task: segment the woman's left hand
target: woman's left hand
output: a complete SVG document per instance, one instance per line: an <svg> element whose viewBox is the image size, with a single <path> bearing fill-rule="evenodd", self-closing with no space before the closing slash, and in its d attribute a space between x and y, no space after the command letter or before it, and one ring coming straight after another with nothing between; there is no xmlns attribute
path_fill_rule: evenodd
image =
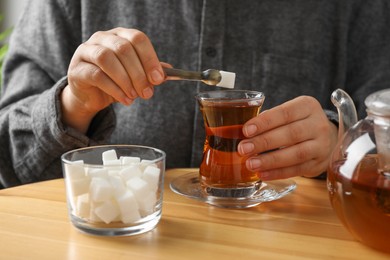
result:
<svg viewBox="0 0 390 260"><path fill-rule="evenodd" d="M326 170L331 154L337 142L337 127L328 120L320 104L315 98L307 96L301 96L264 112L244 124L243 132L247 139L242 140L238 147L238 151L242 155L251 157L246 162L247 168L253 171L258 171L262 180L267 180L282 179L297 176L315 177L322 173Z"/></svg>

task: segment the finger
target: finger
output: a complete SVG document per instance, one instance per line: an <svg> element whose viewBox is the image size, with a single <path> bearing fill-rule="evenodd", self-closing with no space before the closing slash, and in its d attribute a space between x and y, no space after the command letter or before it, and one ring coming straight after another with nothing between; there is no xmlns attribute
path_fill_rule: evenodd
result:
<svg viewBox="0 0 390 260"><path fill-rule="evenodd" d="M137 30L131 29L125 29L119 28L114 30L117 35L126 39L130 41L135 50L143 69L142 73L145 73L148 80L151 84L156 85L161 84L164 80L164 74L159 60L152 44L148 37L143 33ZM145 95L149 94L153 91L152 86L142 87L142 76L140 85L133 81L138 93L145 97ZM133 71L133 74L131 74L131 78L137 80L139 75L140 71Z"/></svg>
<svg viewBox="0 0 390 260"><path fill-rule="evenodd" d="M246 137L251 137L265 132L280 126L288 124L295 121L304 119L310 115L314 109L318 109L319 104L315 99L311 97L301 96L301 97L294 99L273 108L265 111L261 113L256 117L249 120L245 124L243 128L243 132Z"/></svg>
<svg viewBox="0 0 390 260"><path fill-rule="evenodd" d="M87 44L83 44L79 46L77 52L78 56L77 57L78 61L76 60L75 62L84 62L88 63L93 64L106 74L116 85L128 98L133 99L137 97L132 94L130 90L129 85L131 86L131 82L128 77L127 73L123 67L121 63L117 58L114 52L113 52L108 48L102 45ZM98 72L95 69L94 72Z"/></svg>
<svg viewBox="0 0 390 260"><path fill-rule="evenodd" d="M121 87L128 89L132 93L132 97L138 96L138 95L144 98L150 98L153 94L153 85L149 80L139 56L132 42L122 36L126 35L124 33L120 34L121 30L117 29L94 36L91 40L91 42L96 42L112 50L123 67L123 71L119 71L124 75L126 75L130 84L124 85ZM130 30L126 30L127 33Z"/></svg>
<svg viewBox="0 0 390 260"><path fill-rule="evenodd" d="M115 73L110 74L115 82L128 94L133 98L135 98L138 96L136 88L140 89L142 85L145 86L149 86L150 84L147 79L144 71L137 55L134 48L131 43L127 40L115 34L108 32L101 32L93 35L88 42L90 44L94 44L103 46L111 50L115 54L117 61L119 61L117 65L121 64L119 68L110 67ZM139 86L135 86L136 83ZM136 78L137 80L133 80Z"/></svg>
<svg viewBox="0 0 390 260"><path fill-rule="evenodd" d="M165 62L160 62L161 66L167 68L172 68L174 67L170 64Z"/></svg>
<svg viewBox="0 0 390 260"><path fill-rule="evenodd" d="M321 151L317 146L315 141L308 141L306 142L300 143L292 146L276 150L271 152L265 153L260 154L249 158L246 163L247 168L253 171L267 171L275 169L283 168L301 164L308 161L318 158L322 158Z"/></svg>
<svg viewBox="0 0 390 260"><path fill-rule="evenodd" d="M313 130L313 124L311 120L300 120L289 124L276 128L264 133L249 139L245 139L241 141L238 147L238 150L241 155L250 155L264 152L282 147L290 146L295 144L314 139L317 134Z"/></svg>
<svg viewBox="0 0 390 260"><path fill-rule="evenodd" d="M153 94L153 86L151 82L150 82L141 62L137 53L134 47L130 44L125 58L121 59L127 72L131 79L132 85L138 96L143 97L141 98L147 99L151 98Z"/></svg>
<svg viewBox="0 0 390 260"><path fill-rule="evenodd" d="M321 174L321 167L318 167L318 162L315 160L311 160L301 164L295 165L288 167L270 170L268 171L263 171L259 173L259 178L263 181L269 181L274 180L285 179L298 176L313 177L317 176Z"/></svg>
<svg viewBox="0 0 390 260"><path fill-rule="evenodd" d="M171 64L163 62L161 62L162 67L165 68L173 68L173 66ZM165 82L167 79L167 75L165 73L164 71L164 73L165 77L164 75L165 79L164 78Z"/></svg>
<svg viewBox="0 0 390 260"><path fill-rule="evenodd" d="M99 88L99 90L111 97L117 101L125 105L128 105L132 103L132 100L125 95L125 94L109 76L99 67L91 63L83 62L78 62L76 66L72 66L68 73L69 83L73 90L76 89L73 87L95 88ZM78 95L82 95L80 98L84 100L89 101L89 96L86 91L76 91Z"/></svg>

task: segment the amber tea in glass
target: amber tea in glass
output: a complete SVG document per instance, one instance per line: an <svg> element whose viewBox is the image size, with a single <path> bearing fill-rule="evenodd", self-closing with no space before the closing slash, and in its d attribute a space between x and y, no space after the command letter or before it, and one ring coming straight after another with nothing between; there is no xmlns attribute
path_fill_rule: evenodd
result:
<svg viewBox="0 0 390 260"><path fill-rule="evenodd" d="M203 115L206 135L204 144L203 157L200 167L200 181L202 188L208 195L220 197L246 197L251 195L259 188L261 183L258 172L251 171L246 168L246 163L247 157L239 155L237 149L239 142L245 138L242 131L243 125L250 119L258 115L264 102L264 94L260 92L243 90L226 90L222 91L212 91L199 93L196 97L200 105L200 109Z"/></svg>
<svg viewBox="0 0 390 260"><path fill-rule="evenodd" d="M329 187L331 188L330 197L331 202L337 214L346 227L352 232L357 239L374 248L390 253L390 248L388 244L388 237L390 234L390 178L382 174L378 173L378 156L371 154L363 158L359 164L353 176L352 180L344 177L340 170L340 166L344 164L344 160L335 163L329 170Z"/></svg>

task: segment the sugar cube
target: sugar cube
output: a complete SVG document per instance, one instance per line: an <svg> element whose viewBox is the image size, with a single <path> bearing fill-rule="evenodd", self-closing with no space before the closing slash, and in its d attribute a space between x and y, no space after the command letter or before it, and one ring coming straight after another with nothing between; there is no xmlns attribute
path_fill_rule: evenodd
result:
<svg viewBox="0 0 390 260"><path fill-rule="evenodd" d="M119 214L120 213L119 210L118 206L116 205L111 201L105 201L102 205L96 208L95 207L94 213L102 220L107 224L108 224L116 218Z"/></svg>
<svg viewBox="0 0 390 260"><path fill-rule="evenodd" d="M160 177L160 169L154 166L147 166L144 171L142 178L148 183L149 187L153 192L157 191L159 181Z"/></svg>
<svg viewBox="0 0 390 260"><path fill-rule="evenodd" d="M86 193L79 196L77 196L77 202L76 211L79 217L84 218L88 218L90 213L90 206L89 195L90 194Z"/></svg>
<svg viewBox="0 0 390 260"><path fill-rule="evenodd" d="M139 220L140 218L141 220L141 216L138 210L132 210L134 211L129 211L121 214L121 221L126 224L134 222Z"/></svg>
<svg viewBox="0 0 390 260"><path fill-rule="evenodd" d="M119 166L123 163L120 162L122 161L118 159L114 160L105 160L103 161L103 165L108 166Z"/></svg>
<svg viewBox="0 0 390 260"><path fill-rule="evenodd" d="M102 202L96 202L90 201L90 208L89 221L94 222L102 222L102 220L96 215L95 210L97 208L103 204Z"/></svg>
<svg viewBox="0 0 390 260"><path fill-rule="evenodd" d="M96 202L109 200L113 195L113 189L111 185L107 179L98 177L94 177L91 181L90 188L91 199Z"/></svg>
<svg viewBox="0 0 390 260"><path fill-rule="evenodd" d="M86 177L82 179L80 179L70 180L71 185L70 186L72 191L71 191L73 196L77 196L87 192L89 191L90 183L90 178Z"/></svg>
<svg viewBox="0 0 390 260"><path fill-rule="evenodd" d="M147 196L140 199L139 200L139 205L140 213L144 216L151 214L154 210L154 207L157 201L155 193L149 193Z"/></svg>
<svg viewBox="0 0 390 260"><path fill-rule="evenodd" d="M99 177L104 178L108 177L108 171L107 169L97 168L89 168L87 172L87 175L92 178L95 177Z"/></svg>
<svg viewBox="0 0 390 260"><path fill-rule="evenodd" d="M84 163L83 160L77 160L79 161L74 161L69 164L65 164L65 166L66 176L71 179L80 179L85 177Z"/></svg>
<svg viewBox="0 0 390 260"><path fill-rule="evenodd" d="M137 201L140 201L142 198L147 196L150 191L149 188L148 183L139 177L134 177L127 181L127 186L135 195L137 199Z"/></svg>
<svg viewBox="0 0 390 260"><path fill-rule="evenodd" d="M144 159L145 160L141 160L140 167L141 171L144 171L147 166L153 166L157 167L158 166L154 163L153 162L152 160L148 160Z"/></svg>
<svg viewBox="0 0 390 260"><path fill-rule="evenodd" d="M139 210L137 201L133 192L129 190L127 190L123 195L116 199L120 210L121 216L121 221L124 223L128 223L136 221L140 219L141 217L139 213Z"/></svg>
<svg viewBox="0 0 390 260"><path fill-rule="evenodd" d="M122 163L122 165L126 165L139 164L141 161L142 160L138 157L125 156L121 156L120 159Z"/></svg>
<svg viewBox="0 0 390 260"><path fill-rule="evenodd" d="M127 166L121 170L119 174L126 183L129 179L136 177L140 177L142 176L142 172L139 167L135 165L130 165L132 166Z"/></svg>
<svg viewBox="0 0 390 260"><path fill-rule="evenodd" d="M118 158L115 150L113 148L112 150L108 150L103 152L102 154L102 158L103 162L113 160L118 160Z"/></svg>
<svg viewBox="0 0 390 260"><path fill-rule="evenodd" d="M116 197L121 196L127 191L127 189L124 182L123 182L121 177L119 176L110 176L110 178L108 179L112 187L114 194Z"/></svg>

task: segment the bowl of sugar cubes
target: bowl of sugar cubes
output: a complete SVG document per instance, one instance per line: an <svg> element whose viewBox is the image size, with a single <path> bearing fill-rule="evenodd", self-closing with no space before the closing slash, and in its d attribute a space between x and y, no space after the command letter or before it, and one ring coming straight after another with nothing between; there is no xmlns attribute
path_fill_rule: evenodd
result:
<svg viewBox="0 0 390 260"><path fill-rule="evenodd" d="M70 219L74 226L82 232L94 235L111 236L127 236L141 234L154 229L160 221L162 210L163 193L166 153L153 147L133 145L104 145L77 149L64 153L61 158L63 173L65 181L68 210Z"/></svg>

